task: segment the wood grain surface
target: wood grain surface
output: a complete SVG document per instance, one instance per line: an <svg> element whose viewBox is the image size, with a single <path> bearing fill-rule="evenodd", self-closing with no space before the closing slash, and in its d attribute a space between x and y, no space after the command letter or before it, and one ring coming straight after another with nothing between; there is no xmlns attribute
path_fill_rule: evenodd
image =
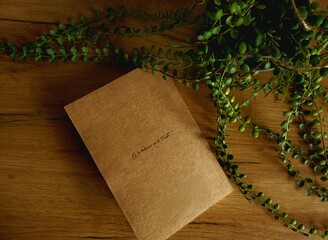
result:
<svg viewBox="0 0 328 240"><path fill-rule="evenodd" d="M12 62L6 59L0 59L0 239L135 239L135 236L92 159L62 107L128 72L124 66L69 64L60 63L53 65L45 63L22 62ZM233 125L229 131L230 149L236 160L249 177L249 182L253 182L259 191L263 190L276 202L281 203L283 209L309 226L315 225L328 229L328 212L326 203L320 203L316 197L305 198L303 190L298 190L288 176L275 153L275 145L264 137L254 141L248 133L238 134ZM266 211L256 204L249 204L237 189L232 194L211 208L169 239L175 240L196 239L244 240L263 239L271 240L306 239L285 228ZM19 42L36 39L40 34L54 28L59 21L66 21L80 14L91 15L91 9L101 10L109 5L118 6L122 1L56 0L14 0L10 1L0 0L0 38L13 40ZM201 129L204 136L212 146L215 133L215 109L208 96L208 91L203 88L197 92L176 83L181 94ZM247 111L255 122L278 130L281 120L284 103L273 98L259 96ZM119 41L122 48L129 49L132 45L145 44L166 44L193 34L192 29L184 29L160 36ZM137 0L124 1L127 6L140 7L154 12L158 6L162 10L181 7L188 2L160 0L153 1ZM270 73L259 76L264 81ZM236 98L243 98L242 94L238 93Z"/></svg>

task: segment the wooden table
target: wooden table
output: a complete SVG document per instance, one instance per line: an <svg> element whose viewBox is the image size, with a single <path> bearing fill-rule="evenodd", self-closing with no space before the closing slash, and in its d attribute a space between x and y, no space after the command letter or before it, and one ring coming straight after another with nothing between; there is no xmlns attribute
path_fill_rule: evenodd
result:
<svg viewBox="0 0 328 240"><path fill-rule="evenodd" d="M0 239L136 239L112 194L108 188L76 131L70 122L63 108L67 104L102 86L127 72L124 67L117 67L100 64L54 64L26 62L13 62L2 59L0 65ZM274 151L274 144L267 139L253 140L248 133L238 135L233 125L230 134L231 150L243 169L249 176L249 182L254 182L258 190L263 190L269 195L294 217L303 221L308 225L315 224L323 228L328 228L328 215L327 204L320 203L315 197L304 198L304 191L296 189L294 182L290 180ZM260 206L248 203L237 189L231 195L211 208L174 235L171 239L220 239L225 240L282 239L304 239L301 235L296 234L285 228ZM34 39L42 33L47 31L61 21L65 21L80 14L90 15L90 9L103 9L109 5L119 5L121 1L55 0L14 0L10 1L0 0L0 38L14 40L18 42ZM204 87L198 93L177 83L179 90L206 138L212 146L215 133L215 110ZM263 99L260 95L252 106L247 110L255 122L273 128L278 128L280 123L283 103L272 98ZM181 7L185 2L160 0L154 1L123 1L127 5L153 10L158 6L162 9ZM164 39L183 39L187 31L190 35L191 29L184 32L177 32L159 38L135 39L120 43L128 49L131 43L139 44L147 40L149 44L163 42ZM269 77L262 74L261 79Z"/></svg>

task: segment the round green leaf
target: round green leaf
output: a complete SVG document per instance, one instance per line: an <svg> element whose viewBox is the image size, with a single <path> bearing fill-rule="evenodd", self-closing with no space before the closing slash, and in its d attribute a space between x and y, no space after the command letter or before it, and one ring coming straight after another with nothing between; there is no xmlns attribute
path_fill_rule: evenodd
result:
<svg viewBox="0 0 328 240"><path fill-rule="evenodd" d="M230 34L231 38L235 39L239 38L240 35L238 31L239 30L233 29L230 31Z"/></svg>
<svg viewBox="0 0 328 240"><path fill-rule="evenodd" d="M61 30L65 30L66 29L66 25L64 23L60 23L59 26L60 31Z"/></svg>
<svg viewBox="0 0 328 240"><path fill-rule="evenodd" d="M212 37L212 32L210 31L206 32L204 35L204 39L207 40Z"/></svg>
<svg viewBox="0 0 328 240"><path fill-rule="evenodd" d="M238 47L239 53L242 54L246 53L247 49L247 46L245 42L241 42Z"/></svg>
<svg viewBox="0 0 328 240"><path fill-rule="evenodd" d="M258 138L259 137L259 133L258 129L254 128L252 131L252 135L254 138Z"/></svg>
<svg viewBox="0 0 328 240"><path fill-rule="evenodd" d="M230 69L228 70L230 74L232 74L236 73L237 69L237 66L236 65L232 65L228 68Z"/></svg>
<svg viewBox="0 0 328 240"><path fill-rule="evenodd" d="M229 16L226 20L226 24L230 26L232 26L233 22L233 16Z"/></svg>
<svg viewBox="0 0 328 240"><path fill-rule="evenodd" d="M221 27L219 26L215 26L217 27L214 27L211 31L213 35L217 35L220 31Z"/></svg>
<svg viewBox="0 0 328 240"><path fill-rule="evenodd" d="M316 1L314 2L312 2L310 6L311 6L312 9L318 9L320 7L320 3Z"/></svg>
<svg viewBox="0 0 328 240"><path fill-rule="evenodd" d="M221 19L223 15L223 11L224 10L220 9L215 13L215 20L217 21Z"/></svg>
<svg viewBox="0 0 328 240"><path fill-rule="evenodd" d="M238 129L239 132L244 132L246 128L246 126L244 125L240 125Z"/></svg>

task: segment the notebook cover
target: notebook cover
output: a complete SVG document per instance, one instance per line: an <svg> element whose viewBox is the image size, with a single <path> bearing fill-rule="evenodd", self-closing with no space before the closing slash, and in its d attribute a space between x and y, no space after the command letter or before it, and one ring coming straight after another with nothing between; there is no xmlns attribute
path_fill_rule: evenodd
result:
<svg viewBox="0 0 328 240"><path fill-rule="evenodd" d="M165 240L231 192L232 188L200 130L174 84L171 80L162 80L160 76L155 76L137 69L66 106L65 109L84 142L109 187L138 239L145 240Z"/></svg>

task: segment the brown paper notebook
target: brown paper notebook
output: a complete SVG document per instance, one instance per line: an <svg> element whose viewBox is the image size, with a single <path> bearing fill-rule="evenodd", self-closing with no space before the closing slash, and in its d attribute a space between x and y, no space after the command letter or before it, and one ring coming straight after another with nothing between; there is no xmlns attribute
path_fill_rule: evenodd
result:
<svg viewBox="0 0 328 240"><path fill-rule="evenodd" d="M198 216L231 192L232 188L210 149L200 130L172 81L168 80L164 81L160 76L153 76L138 69L127 74L65 107L68 114L83 140L114 196L139 240L157 240L166 239Z"/></svg>

